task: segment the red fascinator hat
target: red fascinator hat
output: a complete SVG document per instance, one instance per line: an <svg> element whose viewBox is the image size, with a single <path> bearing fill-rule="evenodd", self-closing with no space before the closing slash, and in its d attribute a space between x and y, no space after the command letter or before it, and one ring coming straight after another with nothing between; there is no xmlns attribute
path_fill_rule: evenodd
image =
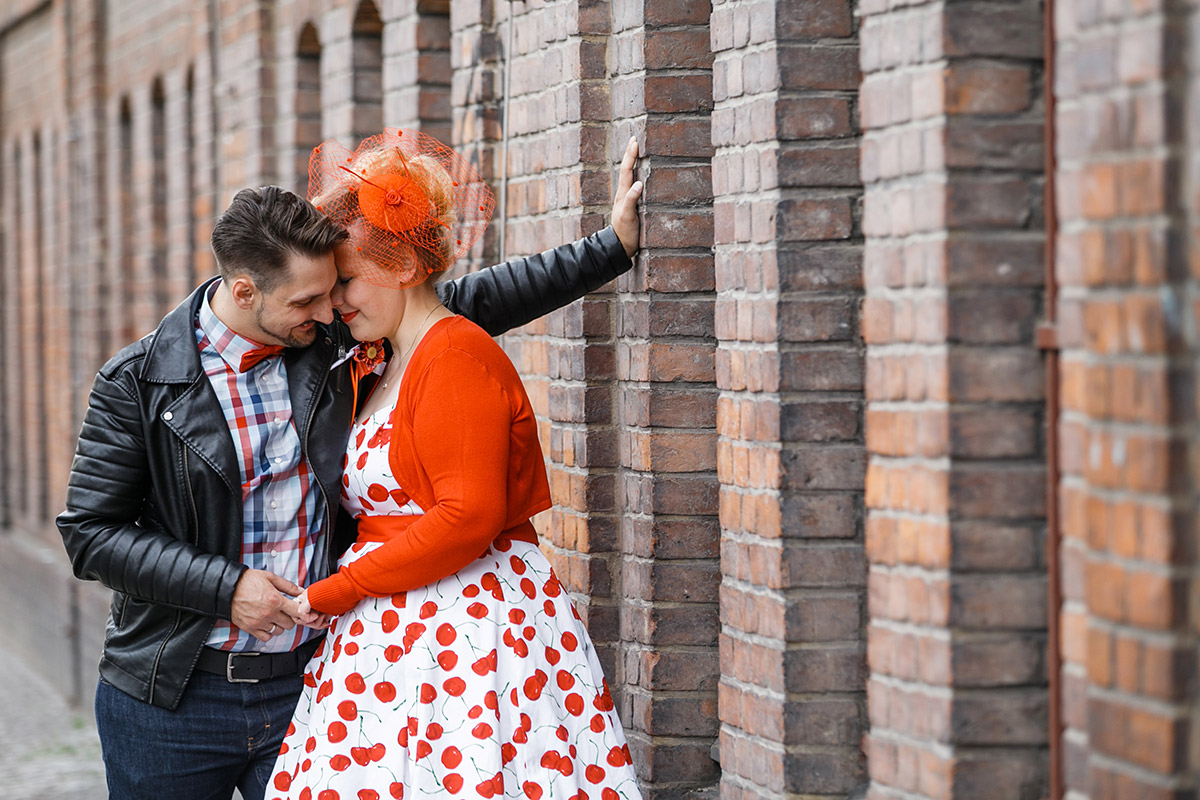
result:
<svg viewBox="0 0 1200 800"><path fill-rule="evenodd" d="M467 161L437 139L415 131L388 127L380 134L365 138L353 153L332 139L316 147L310 156L308 198L314 206L350 230L350 259L339 259L340 266L371 284L398 289L424 282L430 275L441 273L472 247L485 230L496 204L491 190Z"/></svg>

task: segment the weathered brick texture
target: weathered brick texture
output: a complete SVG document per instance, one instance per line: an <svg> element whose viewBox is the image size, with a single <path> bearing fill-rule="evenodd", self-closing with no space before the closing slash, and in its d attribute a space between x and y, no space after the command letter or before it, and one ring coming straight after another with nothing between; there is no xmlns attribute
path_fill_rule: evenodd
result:
<svg viewBox="0 0 1200 800"><path fill-rule="evenodd" d="M1195 215L1193 150L1200 138L1191 116L1196 97L1195 50L1177 38L1195 12L1170 4L1118 3L1101 18L1079 2L1063 2L1058 17L1058 214L1059 343L1062 348L1062 417L1058 432L1063 454L1062 509L1064 602L1062 624L1066 780L1069 798L1184 797L1197 793L1195 708L1196 634L1196 396Z"/></svg>
<svg viewBox="0 0 1200 800"><path fill-rule="evenodd" d="M860 747L865 721L865 566L862 523L863 448L862 417L863 360L858 328L862 243L858 208L862 194L857 168L859 144L854 92L859 80L857 41L852 4L839 0L805 3L776 0L732 0L714 3L711 42L714 50L713 177L716 242L717 358L721 549L721 733L722 795L731 797L844 796L866 780L865 763Z"/></svg>
<svg viewBox="0 0 1200 800"><path fill-rule="evenodd" d="M620 471L618 479L622 661L616 672L624 688L629 742L649 797L674 797L717 783L720 771L711 754L717 734L719 552L714 313L712 147L710 140L713 82L709 7L703 3L669 3L656 0L619 0L611 4L613 71L608 84L597 82L585 90L601 99L608 93L613 124L610 134L614 153L621 153L630 135L637 134L644 155L643 250L637 269L618 280L616 393Z"/></svg>
<svg viewBox="0 0 1200 800"><path fill-rule="evenodd" d="M869 763L872 797L1039 797L1046 784L1046 679L1038 655L1045 643L1045 583L1039 545L1044 523L1041 361L1032 334L1040 300L1041 193L1039 5L1031 2L1004 6L942 3L892 4L880 1L862 4L860 113L864 132L860 169L866 188L862 222L866 240L862 332L866 341L867 553L869 560Z"/></svg>

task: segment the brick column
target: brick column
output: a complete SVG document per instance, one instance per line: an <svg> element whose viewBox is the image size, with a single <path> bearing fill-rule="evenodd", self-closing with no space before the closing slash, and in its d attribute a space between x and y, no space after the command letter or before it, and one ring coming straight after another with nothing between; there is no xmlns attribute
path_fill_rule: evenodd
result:
<svg viewBox="0 0 1200 800"><path fill-rule="evenodd" d="M118 284L118 292L121 296L121 312L129 342L152 331L161 318L158 299L159 272L163 266L157 262L161 248L159 238L165 232L160 229L157 183L160 173L160 160L153 144L157 113L155 96L160 82L156 77L154 81L139 86L130 93L131 130L129 149L119 180L124 186L123 201L129 205L123 223L122 236L127 246L120 267L121 280Z"/></svg>
<svg viewBox="0 0 1200 800"><path fill-rule="evenodd" d="M1034 2L1000 5L929 2L900 8L875 0L861 6L862 119L866 298L861 329L868 344L866 442L870 457L866 486L870 626L868 635L871 798L1039 798L1045 787L1047 726L1043 660L1046 585L1039 550L1044 522L1044 472L1041 436L1042 365L1032 337L1039 312L1043 237L1041 210L1040 7Z"/></svg>
<svg viewBox="0 0 1200 800"><path fill-rule="evenodd" d="M713 432L711 255L708 106L707 8L674 9L665 17L649 4L586 4L568 0L527 8L499 2L451 4L455 140L486 167L498 168L504 55L511 70L506 251L511 254L535 252L600 228L610 204L616 163L631 133L643 141L643 169L661 172L660 189L648 189L656 221L645 227L646 261L617 296L599 292L504 339L540 415L555 507L540 523L545 547L585 619L613 689L643 784L650 795L678 794L716 779L710 751L715 732L716 632L715 438ZM517 10L510 53L508 10ZM609 63L620 77L609 83Z"/></svg>
<svg viewBox="0 0 1200 800"><path fill-rule="evenodd" d="M22 274L20 256L21 243L20 168L19 164L21 148L18 137L6 128L3 143L3 165L1 170L3 193L3 283L5 290L3 297L3 349L5 368L3 407L5 442L3 461L5 476L3 494L5 502L3 517L6 525L16 526L23 521L26 507L24 485L26 474L23 463L25 433L23 395L25 381L18 380L27 367L20 328Z"/></svg>
<svg viewBox="0 0 1200 800"><path fill-rule="evenodd" d="M617 485L621 641L615 679L632 752L647 797L673 797L715 784L719 775L712 751L717 734L719 564L716 473L714 295L711 275L713 234L711 159L712 62L708 4L619 0L611 4L612 79L580 87L586 102L601 101L607 88L613 124L611 150L617 158L631 133L636 133L642 146L641 174L647 181L642 207L642 251L636 269L618 279L616 393L620 470Z"/></svg>
<svg viewBox="0 0 1200 800"><path fill-rule="evenodd" d="M542 447L548 459L553 507L539 522L544 549L584 619L624 721L629 717L620 707L620 685L615 681L620 637L617 532L619 511L615 472L617 461L613 408L615 395L615 299L611 289L592 294L504 338L504 345L521 371L540 419ZM610 129L604 95L595 93L595 84L603 76L609 26L607 14L587 13L573 0L527 10L513 19L513 50L506 55L512 73L507 160L509 165L506 250L510 256L536 252L600 229L610 192L611 158L607 145ZM518 7L496 2L495 46L508 48L508 10ZM495 75L502 87L503 71Z"/></svg>
<svg viewBox="0 0 1200 800"><path fill-rule="evenodd" d="M218 156L220 164L220 183L217 213L223 211L234 194L242 188L276 182L275 119L277 103L275 95L275 53L272 0L219 0L219 45L216 95L219 108Z"/></svg>
<svg viewBox="0 0 1200 800"><path fill-rule="evenodd" d="M39 185L44 146L39 128L33 124L20 135L20 157L16 165L17 201L20 206L18 228L18 260L20 275L18 298L18 341L22 343L22 375L33 375L43 362L45 351L43 292L44 279L42 257L44 241L42 197L45 189ZM24 490L22 501L24 521L28 530L35 530L44 518L44 497L46 481L45 447L46 421L44 381L24 380L18 384L19 400L22 406L22 427Z"/></svg>
<svg viewBox="0 0 1200 800"><path fill-rule="evenodd" d="M67 41L72 53L73 72L67 78L70 94L66 99L69 136L64 155L67 191L62 192L62 205L71 222L66 228L69 246L65 270L70 301L70 378L71 396L68 419L71 434L63 445L73 450L94 374L107 356L108 336L103 324L104 269L106 240L105 220L109 210L104 200L107 134L104 116L104 96L107 68L103 60L101 41L103 29L95 3L73 9Z"/></svg>
<svg viewBox="0 0 1200 800"><path fill-rule="evenodd" d="M472 0L468 2L452 3L450 9L452 144L460 154L469 159L496 192L500 191L498 148L502 133L502 76L498 38L498 15L512 6L499 0ZM492 265L498 256L498 231L500 223L498 216L470 254L453 269L452 275L463 269L472 269Z"/></svg>
<svg viewBox="0 0 1200 800"><path fill-rule="evenodd" d="M712 46L715 51L713 119L718 351L717 355L721 549L721 738L722 796L734 798L844 796L866 779L860 746L865 711L863 617L865 578L861 513L864 460L861 425L863 365L857 327L862 249L859 221L858 135L853 105L860 72L852 4L843 0L803 3L788 0L726 0L713 5Z"/></svg>
<svg viewBox="0 0 1200 800"><path fill-rule="evenodd" d="M382 20L385 27L382 57L383 119L387 125L419 130L419 106L421 90L420 79L420 64L421 50L418 40L420 36L420 4L415 0L386 3L382 10ZM448 81L451 72L447 54L447 64L442 77Z"/></svg>
<svg viewBox="0 0 1200 800"><path fill-rule="evenodd" d="M105 333L107 348L101 355L101 364L122 347L137 337L126 323L121 287L127 278L128 266L132 257L129 250L132 223L128 195L130 167L128 162L130 117L128 95L108 95L105 104L105 124L108 147L101 156L104 160L104 173L103 202L106 208L104 261L100 300L101 310L101 325Z"/></svg>
<svg viewBox="0 0 1200 800"><path fill-rule="evenodd" d="M321 143L321 85L320 65L321 45L314 21L295 16L301 10L292 5L282 9L275 36L276 80L276 169L279 185L302 196L306 195L308 176L308 157L314 147Z"/></svg>
<svg viewBox="0 0 1200 800"><path fill-rule="evenodd" d="M211 50L198 52L192 69L191 94L192 111L191 118L193 148L191 152L195 180L192 194L193 238L192 284L197 285L203 280L216 274L216 266L210 243L212 229L216 216L225 208L220 206L220 170L218 154L218 113L214 103L214 73L213 54Z"/></svg>
<svg viewBox="0 0 1200 800"><path fill-rule="evenodd" d="M324 139L335 138L348 147L356 147L362 138L379 132L383 126L382 81L383 59L382 24L377 6L370 0L361 0L355 4L347 3L326 13L319 28L322 49L320 66L322 94Z"/></svg>
<svg viewBox="0 0 1200 800"><path fill-rule="evenodd" d="M384 119L386 124L420 130L445 142L451 141L450 85L452 72L450 53L450 17L449 2L430 3L405 0L384 7L386 31L383 56Z"/></svg>
<svg viewBox="0 0 1200 800"><path fill-rule="evenodd" d="M160 282L165 313L183 299L194 287L193 274L195 239L193 208L196 186L194 153L195 145L193 96L190 69L179 68L171 71L164 77L165 105L164 109L165 209L162 219L165 226L164 237L165 274Z"/></svg>
<svg viewBox="0 0 1200 800"><path fill-rule="evenodd" d="M60 89L43 106L44 119L41 126L43 147L38 179L41 184L41 269L43 276L43 324L49 329L58 328L58 335L45 336L43 355L45 366L45 485L38 533L43 542L53 547L60 546L61 539L52 521L64 502L67 478L74 449L73 439L78 430L73 423L72 404L72 335L75 322L72 305L72 263L74 251L70 243L80 235L73 230L68 199L70 190L67 180L69 159L69 105L67 65L59 63L53 68L54 84ZM67 17L59 14L52 23L52 42L55 50L65 52L69 45L70 34Z"/></svg>
<svg viewBox="0 0 1200 800"><path fill-rule="evenodd" d="M61 102L41 130L42 142L41 160L38 166L40 237L42 243L39 250L42 293L40 300L43 330L55 333L40 335L41 344L38 348L43 370L42 389L43 482L41 507L37 509L38 525L36 531L44 543L55 548L61 546L61 539L52 521L65 501L66 485L78 430L73 424L71 379L72 359L70 330L74 323L71 301L70 251L68 246L70 221L63 213L62 193L69 186L64 182L66 162L66 138L60 133L65 127L65 102Z"/></svg>
<svg viewBox="0 0 1200 800"><path fill-rule="evenodd" d="M1061 379L1063 411L1059 434L1064 456L1062 484L1064 605L1062 619L1066 782L1069 798L1170 798L1195 796L1197 791L1196 718L1197 689L1196 522L1197 471L1196 418L1197 296L1195 157L1200 131L1192 117L1197 106L1196 43L1178 32L1195 24L1181 4L1118 3L1100 18L1078 1L1062 0L1057 25L1058 179Z"/></svg>
<svg viewBox="0 0 1200 800"><path fill-rule="evenodd" d="M505 224L508 255L531 254L601 228L610 197L612 164L607 146L609 131L604 93L592 97L584 113L586 95L604 75L608 14L584 11L572 0L533 9L521 9L504 2L485 2L479 8L452 5L454 53L475 52L477 60L455 64L454 91L455 135L475 137L461 143L467 152L477 152L480 162L498 169L503 74L501 55L508 42L508 9L523 11L512 21L514 48L506 60L512 72L508 152L507 222L496 218L484 253L495 252L500 226ZM587 626L606 674L613 683L619 637L617 567L616 437L613 424L615 303L612 292L600 291L504 337L504 347L520 371L539 418L542 447L548 460L553 508L537 521L545 550Z"/></svg>

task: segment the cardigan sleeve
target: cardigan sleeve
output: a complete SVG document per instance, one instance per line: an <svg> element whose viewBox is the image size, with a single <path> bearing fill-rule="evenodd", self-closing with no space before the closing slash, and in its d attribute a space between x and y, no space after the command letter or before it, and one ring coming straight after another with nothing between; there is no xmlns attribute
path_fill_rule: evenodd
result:
<svg viewBox="0 0 1200 800"><path fill-rule="evenodd" d="M506 498L512 409L507 391L472 354L458 349L448 349L434 358L414 386L412 398L400 401L412 404L413 442L419 466L426 474L435 500L425 514L401 533L307 590L312 608L328 614L343 614L367 596L382 597L422 586L457 572L480 556L501 531L507 517ZM393 451L392 464L395 475L403 475ZM398 407L395 413L397 420L404 410Z"/></svg>

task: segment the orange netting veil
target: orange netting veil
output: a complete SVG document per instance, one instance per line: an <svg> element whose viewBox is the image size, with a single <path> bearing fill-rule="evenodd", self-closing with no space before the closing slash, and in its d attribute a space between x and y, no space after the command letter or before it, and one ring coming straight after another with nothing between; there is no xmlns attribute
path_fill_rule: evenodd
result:
<svg viewBox="0 0 1200 800"><path fill-rule="evenodd" d="M332 139L316 147L310 156L308 198L315 206L350 230L349 258L339 257L339 266L374 285L402 288L420 283L432 274L446 270L482 236L495 207L494 195L469 162L432 136L405 129L387 128L380 134L365 138L353 153Z"/></svg>

